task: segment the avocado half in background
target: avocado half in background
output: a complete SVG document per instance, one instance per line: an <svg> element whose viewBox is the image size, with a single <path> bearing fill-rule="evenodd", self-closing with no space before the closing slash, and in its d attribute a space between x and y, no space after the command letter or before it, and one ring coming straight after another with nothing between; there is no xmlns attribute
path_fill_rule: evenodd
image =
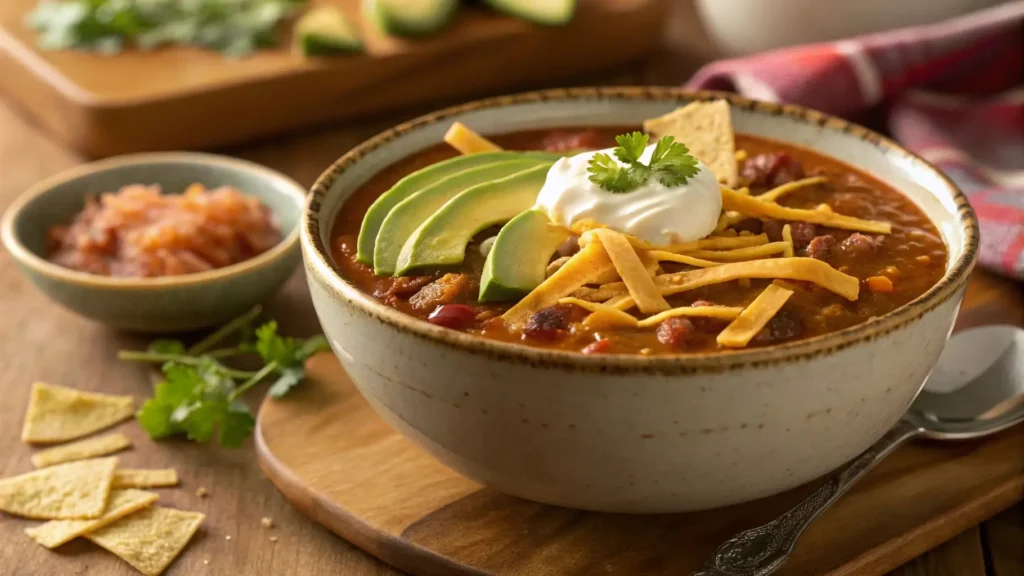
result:
<svg viewBox="0 0 1024 576"><path fill-rule="evenodd" d="M380 28L389 34L403 36L420 36L433 33L445 27L453 19L460 4L459 0L364 0L363 5L364 14ZM500 12L539 24L555 26L567 24L575 14L576 0L483 0L483 3Z"/></svg>

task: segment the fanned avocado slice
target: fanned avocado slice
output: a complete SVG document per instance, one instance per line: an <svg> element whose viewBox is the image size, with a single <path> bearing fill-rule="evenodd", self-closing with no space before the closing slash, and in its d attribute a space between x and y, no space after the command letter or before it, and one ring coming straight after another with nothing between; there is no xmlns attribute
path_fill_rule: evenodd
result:
<svg viewBox="0 0 1024 576"><path fill-rule="evenodd" d="M554 225L543 211L528 210L513 218L501 229L487 257L482 274L479 301L488 302L519 299L541 284L545 279L547 266L556 250L569 236L569 232L561 226Z"/></svg>
<svg viewBox="0 0 1024 576"><path fill-rule="evenodd" d="M449 176L467 169L501 160L516 159L525 157L555 160L561 156L556 154L537 152L521 152L501 151L458 156L430 165L404 177L372 204L364 216L357 243L357 259L364 264L372 265L374 261L375 242L382 223L393 207L412 194Z"/></svg>
<svg viewBox="0 0 1024 576"><path fill-rule="evenodd" d="M550 166L552 161L525 157L514 159L507 159L468 169L445 178L412 194L391 209L381 226L377 236L374 252L374 273L378 275L389 276L394 274L402 248L413 233L442 206L449 200L469 188L473 186L497 180L535 166L543 165Z"/></svg>
<svg viewBox="0 0 1024 576"><path fill-rule="evenodd" d="M363 5L365 14L376 23L379 28L388 34L402 36L420 36L433 33L443 28L452 21L460 0L364 0Z"/></svg>
<svg viewBox="0 0 1024 576"><path fill-rule="evenodd" d="M571 21L575 14L576 0L485 0L486 4L501 12L539 24L553 26L564 25Z"/></svg>
<svg viewBox="0 0 1024 576"><path fill-rule="evenodd" d="M352 23L340 9L332 6L322 6L312 9L299 18L295 25L295 34L302 53L307 56L318 56L361 51L363 46L357 27Z"/></svg>
<svg viewBox="0 0 1024 576"><path fill-rule="evenodd" d="M475 234L490 226L505 223L534 204L550 167L546 165L541 165L492 182L471 187L448 201L414 232L403 248L397 266L397 275L404 275L416 269L457 264L464 260L466 247Z"/></svg>

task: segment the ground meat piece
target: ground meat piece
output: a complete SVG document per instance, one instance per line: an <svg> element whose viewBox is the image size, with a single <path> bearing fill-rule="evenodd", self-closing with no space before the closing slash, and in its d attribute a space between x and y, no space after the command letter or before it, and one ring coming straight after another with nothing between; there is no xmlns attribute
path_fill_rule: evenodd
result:
<svg viewBox="0 0 1024 576"><path fill-rule="evenodd" d="M804 171L801 163L784 152L759 154L747 159L741 171L741 176L748 181L750 187L772 188L804 177Z"/></svg>
<svg viewBox="0 0 1024 576"><path fill-rule="evenodd" d="M533 313L528 320L522 332L529 338L547 341L556 340L566 335L568 330L572 313L572 306L566 305L557 305Z"/></svg>
<svg viewBox="0 0 1024 576"><path fill-rule="evenodd" d="M466 329L473 325L476 320L476 312L473 307L461 304L446 304L437 307L428 317L428 322L437 325L457 330Z"/></svg>
<svg viewBox="0 0 1024 576"><path fill-rule="evenodd" d="M880 249L881 243L876 239L866 235L854 232L838 246L838 250L843 253L852 257L856 257L876 252Z"/></svg>
<svg viewBox="0 0 1024 576"><path fill-rule="evenodd" d="M556 252L561 257L567 257L572 256L577 253L580 249L578 236L570 235L568 239L559 246Z"/></svg>
<svg viewBox="0 0 1024 576"><path fill-rule="evenodd" d="M753 339L753 342L760 344L768 344L775 343L799 337L803 332L803 325L799 318L796 314L785 309L781 309Z"/></svg>
<svg viewBox="0 0 1024 576"><path fill-rule="evenodd" d="M830 235L822 235L814 238L808 243L805 252L808 257L820 260L827 260L836 244L835 238Z"/></svg>
<svg viewBox="0 0 1024 576"><path fill-rule="evenodd" d="M581 131L565 131L555 132L547 136L542 143L542 148L548 151L559 152L582 149L598 149L603 147L604 140L601 135L597 130L590 129Z"/></svg>
<svg viewBox="0 0 1024 576"><path fill-rule="evenodd" d="M748 231L756 235L762 232L763 225L762 221L756 218L747 218L731 226L738 232L743 231Z"/></svg>
<svg viewBox="0 0 1024 576"><path fill-rule="evenodd" d="M802 222L790 222L791 230L791 234L795 249L801 249L808 245L817 235L817 227L815 224Z"/></svg>
<svg viewBox="0 0 1024 576"><path fill-rule="evenodd" d="M439 305L452 303L461 293L469 290L473 282L469 274L449 273L426 285L408 300L414 310L425 310L433 308Z"/></svg>
<svg viewBox="0 0 1024 576"><path fill-rule="evenodd" d="M763 221L762 232L765 233L770 241L775 242L782 240L782 230L785 224L784 222L772 219L767 219Z"/></svg>
<svg viewBox="0 0 1024 576"><path fill-rule="evenodd" d="M692 338L697 329L689 319L678 317L674 317L664 320L659 324L656 332L658 340L665 345L675 348L685 348L687 337Z"/></svg>

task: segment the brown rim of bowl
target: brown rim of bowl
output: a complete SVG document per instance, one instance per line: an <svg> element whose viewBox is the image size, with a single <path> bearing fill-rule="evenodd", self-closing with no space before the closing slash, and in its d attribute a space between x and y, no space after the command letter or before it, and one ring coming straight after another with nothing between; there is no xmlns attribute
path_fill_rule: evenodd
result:
<svg viewBox="0 0 1024 576"><path fill-rule="evenodd" d="M39 274L55 279L98 288L133 290L143 290L190 286L218 280L265 267L289 253L298 246L302 225L301 217L293 230L272 248L252 258L225 267L198 273L149 278L113 277L91 274L63 267L41 258L26 247L15 232L15 224L25 206L38 197L44 195L57 186L88 175L118 167L145 164L184 164L218 166L254 173L261 178L275 183L301 207L305 206L306 189L292 179L276 171L252 162L213 154L190 152L155 152L125 155L97 161L75 167L43 180L29 188L8 207L0 220L0 240L15 259Z"/></svg>
<svg viewBox="0 0 1024 576"><path fill-rule="evenodd" d="M977 219L966 197L954 183L932 164L877 133L842 119L799 106L760 102L730 93L707 91L685 91L679 87L635 87L551 89L485 99L450 107L406 122L373 137L352 149L335 162L318 178L309 195L301 226L303 250L313 278L322 283L369 317L417 337L462 351L504 361L577 371L612 373L652 373L668 375L729 370L804 360L873 340L908 324L953 297L965 283L977 259L979 232ZM726 99L731 106L767 114L784 115L867 141L879 148L908 157L920 166L933 172L952 190L960 224L965 236L964 250L939 281L921 296L891 312L846 329L793 342L747 350L652 356L633 354L586 355L579 352L543 349L522 344L500 342L436 326L385 306L346 281L321 241L318 218L323 198L337 177L368 153L410 131L471 111L523 103L578 99L679 101Z"/></svg>

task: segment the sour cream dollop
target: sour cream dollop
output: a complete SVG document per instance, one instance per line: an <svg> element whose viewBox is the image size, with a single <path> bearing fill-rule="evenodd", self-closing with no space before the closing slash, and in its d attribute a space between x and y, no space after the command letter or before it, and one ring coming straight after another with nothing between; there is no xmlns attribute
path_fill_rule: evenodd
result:
<svg viewBox="0 0 1024 576"><path fill-rule="evenodd" d="M535 208L545 211L553 222L569 227L576 222L589 219L620 232L632 235L655 245L663 245L693 241L705 237L715 230L722 207L719 185L715 176L707 166L698 162L699 173L681 186L667 187L654 178L638 188L626 193L613 193L589 180L588 164L593 155L604 152L614 159L613 148L558 159L550 169L536 202ZM648 165L655 145L646 148L640 160Z"/></svg>

